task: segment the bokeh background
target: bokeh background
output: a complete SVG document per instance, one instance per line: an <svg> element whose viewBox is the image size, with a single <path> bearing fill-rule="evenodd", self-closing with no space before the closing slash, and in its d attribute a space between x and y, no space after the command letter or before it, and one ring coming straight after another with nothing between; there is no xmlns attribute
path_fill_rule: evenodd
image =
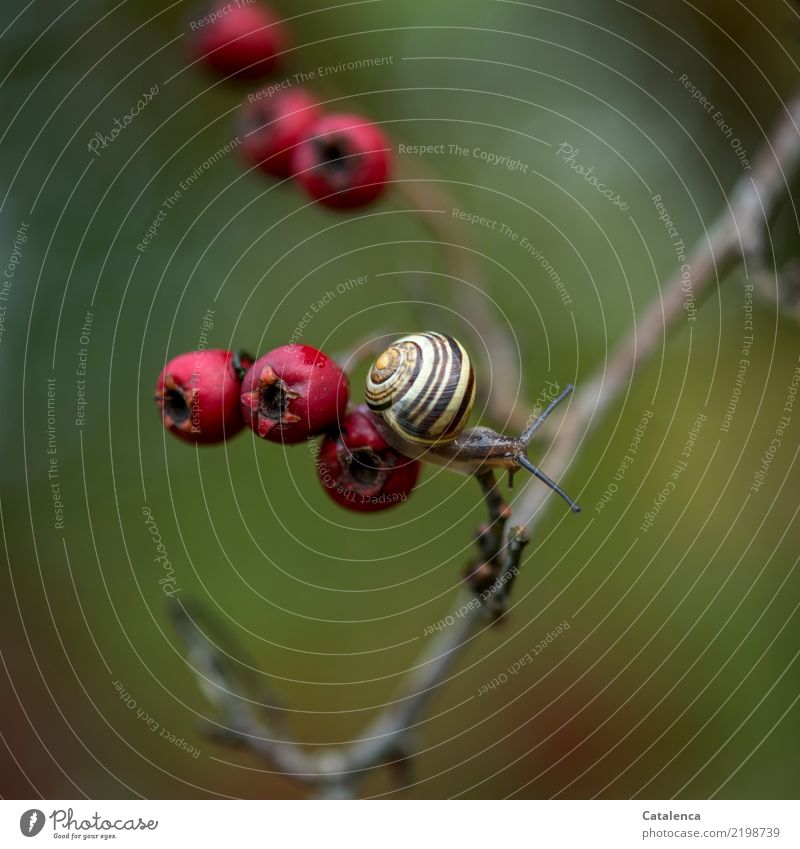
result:
<svg viewBox="0 0 800 849"><path fill-rule="evenodd" d="M27 235L8 294L2 356L2 653L0 789L5 797L293 797L305 791L241 751L227 749L197 734L198 719L215 716L187 665L167 614L142 506L150 508L175 568L182 598L198 600L234 634L288 705L295 735L311 746L351 740L391 696L425 645L424 629L449 613L474 529L484 516L476 486L448 473L428 471L409 503L373 517L343 512L319 488L309 448L284 449L241 435L224 447L196 451L164 434L150 396L166 359L197 345L207 308L215 308L210 344L262 351L283 343L311 304L341 281L368 274L368 283L334 299L307 327L303 341L336 352L372 333L418 329L419 315L404 284L410 272L442 271L442 257L406 201L391 190L375 207L344 216L309 205L297 191L246 171L234 150L204 171L167 215L145 253L136 248L163 203L196 168L235 137L234 114L250 88L212 78L187 59L182 31L193 5L156 0L35 2L0 12L2 92L2 250L4 269L22 224ZM748 490L777 426L800 351L798 324L756 298L750 365L728 433L720 430L736 381L744 330L744 275L734 270L634 378L613 413L582 441L564 483L585 508L577 519L553 501L525 560L509 618L473 641L417 730L413 777L399 790L385 771L366 781L362 793L420 797L795 797L800 787L797 530L799 409L758 493ZM660 193L687 247L705 234L744 168L719 127L678 80L684 73L719 109L751 159L788 95L799 85L800 21L790 2L552 0L548 3L449 0L331 3L274 0L295 36L278 77L369 57L392 57L392 63L329 75L316 89L322 97L379 121L397 144L457 144L509 156L529 166L522 175L471 156L396 157L398 173L418 164L432 171L460 207L505 223L540 247L570 292L566 306L542 266L500 233L467 226L464 239L485 256L479 281L520 344L523 412L548 379L581 383L604 359L677 263L651 197ZM687 470L647 533L639 525L676 464L698 413L707 415ZM566 141L630 204L627 214L610 204L554 154ZM459 297L435 275L414 278L450 330L459 333ZM481 697L477 692L565 620L572 626L507 684ZM158 95L99 157L86 147L155 84ZM596 510L646 410L654 413L632 467L605 508ZM791 256L799 234L788 202L772 230L779 255ZM88 349L86 425L76 427L76 375L81 347ZM161 739L119 696L117 681L149 716L200 754ZM65 527L56 529L48 472L55 443ZM49 378L55 382L53 433L47 431ZM93 316L89 343L80 342L87 311ZM357 397L364 367L352 372Z"/></svg>

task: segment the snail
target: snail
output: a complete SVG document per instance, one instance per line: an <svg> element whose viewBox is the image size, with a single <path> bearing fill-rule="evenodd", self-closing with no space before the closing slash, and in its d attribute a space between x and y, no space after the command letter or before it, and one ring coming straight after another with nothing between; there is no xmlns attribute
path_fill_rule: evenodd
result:
<svg viewBox="0 0 800 849"><path fill-rule="evenodd" d="M565 387L519 437L508 437L485 427L466 427L476 394L475 374L467 352L459 342L450 336L435 331L405 336L396 340L375 359L367 375L365 395L367 405L376 417L376 424L385 440L398 452L412 458L420 458L468 475L480 474L497 468L512 474L523 467L556 491L576 513L581 509L560 487L527 458L527 448L534 433L558 404L572 392L572 384Z"/></svg>

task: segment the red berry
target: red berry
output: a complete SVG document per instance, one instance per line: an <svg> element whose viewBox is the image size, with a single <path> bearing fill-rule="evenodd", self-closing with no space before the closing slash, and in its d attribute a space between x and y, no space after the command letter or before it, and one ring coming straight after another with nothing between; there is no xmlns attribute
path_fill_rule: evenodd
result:
<svg viewBox="0 0 800 849"><path fill-rule="evenodd" d="M240 149L247 163L257 166L270 175L280 178L291 176L291 157L295 149L304 138L321 113L316 99L302 87L279 92L267 98L249 100L243 104L240 116L240 135L244 138Z"/></svg>
<svg viewBox="0 0 800 849"><path fill-rule="evenodd" d="M157 381L155 400L160 409L165 427L176 436L186 441L204 444L221 442L241 431L244 425L238 403L242 379L237 366L250 367L252 360L242 354L239 362L231 351L216 349L205 349L179 355L166 364Z"/></svg>
<svg viewBox="0 0 800 849"><path fill-rule="evenodd" d="M292 169L299 183L312 198L333 208L349 208L365 205L372 201L384 190L390 169L389 141L378 127L357 116L340 114L323 117L311 127L307 140L297 148L292 163Z"/></svg>
<svg viewBox="0 0 800 849"><path fill-rule="evenodd" d="M421 466L419 461L400 455L387 444L376 427L373 415L364 405L347 414L342 421L339 434L326 436L322 443L317 462L317 474L323 486L332 499L342 506L355 511L372 512L387 509L406 500L416 484Z"/></svg>
<svg viewBox="0 0 800 849"><path fill-rule="evenodd" d="M197 12L189 24L188 44L194 56L203 60L207 66L223 76L256 77L270 72L276 63L276 55L284 50L288 40L283 25L274 14L255 2L248 3L244 0L232 0L226 2L216 0Z"/></svg>
<svg viewBox="0 0 800 849"><path fill-rule="evenodd" d="M347 378L335 363L323 353L309 346L296 344L279 347L258 359L243 379L241 397L241 409L246 423L258 436L273 442L294 444L309 439L337 425L345 413L349 394Z"/></svg>

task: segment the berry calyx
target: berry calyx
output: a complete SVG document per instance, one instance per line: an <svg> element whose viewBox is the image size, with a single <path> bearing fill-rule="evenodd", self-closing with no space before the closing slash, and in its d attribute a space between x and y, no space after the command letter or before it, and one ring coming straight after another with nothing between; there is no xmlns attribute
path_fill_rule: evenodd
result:
<svg viewBox="0 0 800 849"><path fill-rule="evenodd" d="M164 425L173 434L183 440L200 444L219 443L241 431L245 424L239 406L241 379L237 366L249 367L253 361L248 355L220 349L206 349L182 354L169 361L159 376L156 387L155 400L161 412Z"/></svg>
<svg viewBox="0 0 800 849"><path fill-rule="evenodd" d="M386 443L375 425L374 417L364 405L346 414L341 423L339 433L326 436L322 443L317 460L317 475L326 492L335 502L348 509L360 512L373 512L387 509L405 501L416 485L421 465L419 461L399 454Z"/></svg>
<svg viewBox="0 0 800 849"><path fill-rule="evenodd" d="M246 424L260 437L273 442L292 444L302 442L336 426L345 413L349 395L347 378L338 366L322 352L310 346L295 344L280 347L259 358L248 371L242 384L241 399L241 411Z"/></svg>
<svg viewBox="0 0 800 849"><path fill-rule="evenodd" d="M239 122L243 139L240 150L248 164L257 166L266 173L279 178L291 176L291 161L295 148L301 143L322 113L317 101L306 89L297 88L278 92L269 97L259 97L263 92L252 96L242 106Z"/></svg>
<svg viewBox="0 0 800 849"><path fill-rule="evenodd" d="M338 114L323 117L311 127L306 141L297 148L292 161L292 169L299 184L314 199L331 208L352 208L368 204L380 195L385 188L390 170L389 140L377 126L356 115Z"/></svg>
<svg viewBox="0 0 800 849"><path fill-rule="evenodd" d="M288 39L283 25L274 14L255 2L247 4L241 0L226 2L215 0L205 10L201 8L189 23L188 44L193 55L221 75L251 78L261 76L270 72L276 64L276 56L285 49Z"/></svg>

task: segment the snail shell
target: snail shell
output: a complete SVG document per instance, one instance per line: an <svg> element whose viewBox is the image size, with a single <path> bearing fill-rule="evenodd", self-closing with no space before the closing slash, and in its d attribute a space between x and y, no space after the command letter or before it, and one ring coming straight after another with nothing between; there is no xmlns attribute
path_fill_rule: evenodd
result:
<svg viewBox="0 0 800 849"><path fill-rule="evenodd" d="M406 336L397 340L375 360L366 380L366 403L373 412L382 418L393 431L409 442L424 445L445 444L456 440L468 420L475 397L475 377L468 355L458 341L444 334L430 332Z"/></svg>

